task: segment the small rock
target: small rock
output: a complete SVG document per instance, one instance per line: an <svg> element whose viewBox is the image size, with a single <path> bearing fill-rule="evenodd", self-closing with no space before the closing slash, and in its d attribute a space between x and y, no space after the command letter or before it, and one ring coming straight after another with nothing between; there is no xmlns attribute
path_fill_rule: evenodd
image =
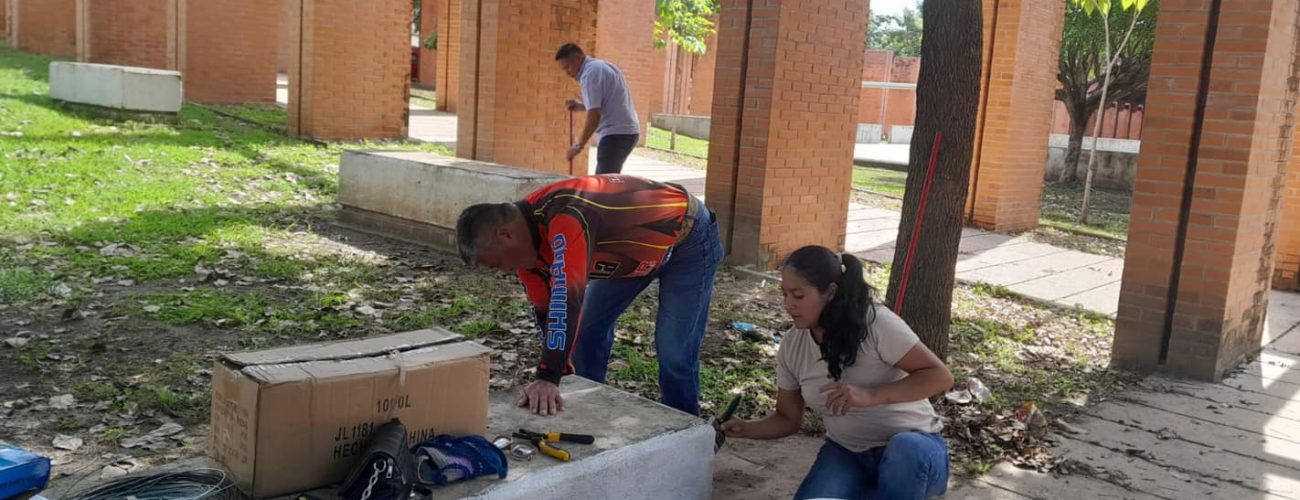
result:
<svg viewBox="0 0 1300 500"><path fill-rule="evenodd" d="M368 316L373 316L376 312L375 308L367 305L363 305L356 308L356 311L361 314Z"/></svg>
<svg viewBox="0 0 1300 500"><path fill-rule="evenodd" d="M76 401L74 396L70 394L65 394L63 395L50 397L48 403L51 409L60 410L64 410L72 408L75 405Z"/></svg>
<svg viewBox="0 0 1300 500"><path fill-rule="evenodd" d="M147 305L142 308L147 313L156 313L160 311L162 307L155 305Z"/></svg>
<svg viewBox="0 0 1300 500"><path fill-rule="evenodd" d="M1062 432L1073 435L1083 435L1089 432L1085 429L1080 428L1062 420L1055 420L1053 423L1056 428Z"/></svg>
<svg viewBox="0 0 1300 500"><path fill-rule="evenodd" d="M1185 482L1191 482L1191 476L1187 474L1176 471L1171 471L1171 476L1177 479L1181 480Z"/></svg>
<svg viewBox="0 0 1300 500"><path fill-rule="evenodd" d="M1161 440L1167 440L1174 439L1179 437L1177 433L1171 429L1166 427L1161 429L1157 431L1157 438Z"/></svg>
<svg viewBox="0 0 1300 500"><path fill-rule="evenodd" d="M80 448L84 441L78 437L69 436L60 434L54 438L53 443L54 448L69 451L74 451Z"/></svg>
<svg viewBox="0 0 1300 500"><path fill-rule="evenodd" d="M10 347L15 349L20 348L24 346L29 343L30 339L17 337L4 339L4 343Z"/></svg>

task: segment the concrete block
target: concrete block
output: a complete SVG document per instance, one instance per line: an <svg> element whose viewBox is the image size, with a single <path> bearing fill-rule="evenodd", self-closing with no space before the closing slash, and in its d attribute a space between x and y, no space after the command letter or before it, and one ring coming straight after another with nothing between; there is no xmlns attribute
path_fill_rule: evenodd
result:
<svg viewBox="0 0 1300 500"><path fill-rule="evenodd" d="M545 185L564 179L562 175L515 168L489 163L418 152L348 151L343 153L340 164L338 201L343 207L340 216L342 222L359 230L455 252L455 223L461 211L467 206L478 203L515 201Z"/></svg>
<svg viewBox="0 0 1300 500"><path fill-rule="evenodd" d="M890 127L889 144L910 144L914 130L914 126L907 126L895 125Z"/></svg>
<svg viewBox="0 0 1300 500"><path fill-rule="evenodd" d="M175 71L133 67L71 62L51 62L49 71L50 97L63 101L132 111L176 113L180 111L183 100L183 83L180 72Z"/></svg>
<svg viewBox="0 0 1300 500"><path fill-rule="evenodd" d="M883 126L879 124L858 123L855 143L860 144L877 144L881 142L883 131Z"/></svg>
<svg viewBox="0 0 1300 500"><path fill-rule="evenodd" d="M594 435L597 439L593 445L559 444L573 454L573 461L565 463L539 455L528 461L511 461L509 476L505 480L481 479L436 490L434 498L512 499L531 500L541 498L694 499L710 499L713 479L714 431L704 420L622 391L574 376L567 377L561 385L566 410L557 416L540 417L515 406L517 395L513 393L493 393L490 405L489 436L508 435L521 427L535 431L579 432Z"/></svg>

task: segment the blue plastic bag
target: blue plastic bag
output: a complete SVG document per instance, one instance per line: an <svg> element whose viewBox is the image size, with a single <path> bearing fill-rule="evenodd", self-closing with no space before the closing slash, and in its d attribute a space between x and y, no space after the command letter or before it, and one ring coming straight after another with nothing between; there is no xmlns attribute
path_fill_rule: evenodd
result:
<svg viewBox="0 0 1300 500"><path fill-rule="evenodd" d="M48 458L36 455L23 449L4 443L0 443L0 499L8 499L33 490L43 490L47 485L51 470L50 462Z"/></svg>

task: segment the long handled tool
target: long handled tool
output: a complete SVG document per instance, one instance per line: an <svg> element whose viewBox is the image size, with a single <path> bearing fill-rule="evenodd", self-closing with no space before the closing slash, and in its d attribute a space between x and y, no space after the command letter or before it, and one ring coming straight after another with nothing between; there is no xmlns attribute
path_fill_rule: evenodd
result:
<svg viewBox="0 0 1300 500"><path fill-rule="evenodd" d="M569 138L568 142L571 147L574 143L574 117L573 110L569 108L568 112L569 126ZM569 158L569 171L570 175L576 175L576 172L574 170L573 158Z"/></svg>

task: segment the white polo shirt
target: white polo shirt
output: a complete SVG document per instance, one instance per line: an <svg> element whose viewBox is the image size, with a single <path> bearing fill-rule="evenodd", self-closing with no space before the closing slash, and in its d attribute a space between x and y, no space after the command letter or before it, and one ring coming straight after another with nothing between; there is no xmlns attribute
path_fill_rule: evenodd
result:
<svg viewBox="0 0 1300 500"><path fill-rule="evenodd" d="M639 119L631 99L629 86L621 70L609 62L592 57L586 57L579 71L579 81L584 105L588 110L602 109L601 119L596 132L602 138L611 135L634 135L640 132Z"/></svg>

